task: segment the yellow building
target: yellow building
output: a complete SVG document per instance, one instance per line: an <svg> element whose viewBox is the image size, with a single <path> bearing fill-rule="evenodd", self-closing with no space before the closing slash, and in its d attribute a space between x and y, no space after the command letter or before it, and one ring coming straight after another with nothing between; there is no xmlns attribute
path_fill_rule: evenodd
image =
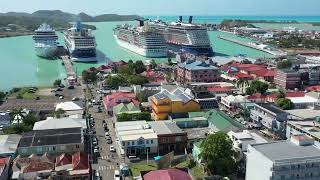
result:
<svg viewBox="0 0 320 180"><path fill-rule="evenodd" d="M152 109L152 118L155 120L163 120L168 119L168 114L180 113L195 112L200 111L200 106L198 102L194 100L191 96L185 93L182 89L178 88L172 92L169 92L169 91L165 89L151 97L150 100L151 105Z"/></svg>

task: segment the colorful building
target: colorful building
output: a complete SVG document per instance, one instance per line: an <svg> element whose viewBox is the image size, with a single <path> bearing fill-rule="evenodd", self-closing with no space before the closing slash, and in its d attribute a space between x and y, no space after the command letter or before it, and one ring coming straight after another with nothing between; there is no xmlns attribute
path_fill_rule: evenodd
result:
<svg viewBox="0 0 320 180"><path fill-rule="evenodd" d="M110 95L108 95L103 99L103 103L107 113L112 116L113 114L113 108L118 105L122 103L125 104L133 103L135 105L139 105L140 103L140 102L136 100L136 95L133 93L129 93L117 92Z"/></svg>
<svg viewBox="0 0 320 180"><path fill-rule="evenodd" d="M213 66L207 61L201 61L189 60L185 62L177 65L175 76L176 74L176 79L178 83L185 84L192 82L215 82L220 80L220 73L218 68L214 66Z"/></svg>
<svg viewBox="0 0 320 180"><path fill-rule="evenodd" d="M159 93L156 94L149 99L152 109L152 116L154 120L163 120L167 119L169 114L174 114L191 112L195 112L200 111L200 106L198 102L191 96L180 88L177 88L171 92L165 89Z"/></svg>

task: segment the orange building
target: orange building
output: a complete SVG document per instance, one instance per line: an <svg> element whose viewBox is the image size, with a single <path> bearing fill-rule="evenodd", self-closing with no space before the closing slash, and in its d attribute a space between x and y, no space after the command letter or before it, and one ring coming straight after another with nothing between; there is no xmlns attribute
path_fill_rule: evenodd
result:
<svg viewBox="0 0 320 180"><path fill-rule="evenodd" d="M195 112L200 111L200 107L199 103L195 100L194 100L192 96L188 94L181 89L179 88L178 88L171 92L165 89L159 93L156 94L150 98L151 105L152 109L152 116L154 120L163 120L168 119L168 115L171 114L180 113Z"/></svg>

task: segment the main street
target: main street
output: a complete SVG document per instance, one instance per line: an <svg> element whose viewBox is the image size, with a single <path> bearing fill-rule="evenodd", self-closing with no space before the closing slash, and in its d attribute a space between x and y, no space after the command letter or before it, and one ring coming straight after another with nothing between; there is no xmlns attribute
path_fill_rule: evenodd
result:
<svg viewBox="0 0 320 180"><path fill-rule="evenodd" d="M104 108L102 108L102 112L98 113L96 107L100 105L93 105L88 107L88 113L94 118L95 124L94 128L93 128L96 132L96 136L98 140L99 152L100 154L97 159L92 165L92 168L97 171L98 171L103 180L109 180L114 179L114 170L119 170L119 164L120 160L116 152L110 152L110 146L112 145L117 148L115 144L115 132L113 127L112 118L107 116L106 111L105 113ZM103 124L104 120L107 125L112 140L112 144L108 144L105 136L105 132ZM97 102L100 98L100 94L97 93L96 88L89 84L90 88L86 91L91 91L92 95L92 96ZM94 100L91 97L87 99L90 99ZM102 103L101 106L103 106Z"/></svg>

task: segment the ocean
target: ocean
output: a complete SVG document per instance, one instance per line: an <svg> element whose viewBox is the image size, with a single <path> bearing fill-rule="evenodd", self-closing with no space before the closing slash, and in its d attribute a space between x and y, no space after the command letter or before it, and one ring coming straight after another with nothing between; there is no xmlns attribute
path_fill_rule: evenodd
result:
<svg viewBox="0 0 320 180"><path fill-rule="evenodd" d="M34 43L31 36L23 36L19 37L4 38L0 39L0 60L1 64L0 79L0 90L5 91L9 90L14 87L33 86L51 86L55 79L64 79L66 75L64 68L59 60L48 60L37 57L34 51ZM113 35L113 28L120 24L127 23L132 24L135 22L101 22L97 23L89 23L96 26L97 30L94 33L98 44L97 48L100 53L102 53L114 61L125 60L144 60L148 59L127 50L120 48L115 41ZM270 57L270 55L263 52L219 39L217 36L222 35L238 39L242 41L251 41L250 39L237 37L231 34L214 31L209 31L209 35L213 48L217 55L226 56L231 56L239 54L245 54L249 57L257 58L258 57ZM268 20L296 20L306 22L320 22L320 17L281 17L237 16L194 16L194 22L218 23L225 19L235 19ZM103 59L96 63L74 63L76 72L79 74L85 69L94 66L99 66L106 63ZM166 21L173 21L178 18L174 16L160 17ZM60 44L64 44L62 34L58 32ZM156 59L157 62L161 62L166 61L166 59ZM147 16L146 18L150 18L154 19L158 17L154 17ZM187 21L187 15L183 18Z"/></svg>

